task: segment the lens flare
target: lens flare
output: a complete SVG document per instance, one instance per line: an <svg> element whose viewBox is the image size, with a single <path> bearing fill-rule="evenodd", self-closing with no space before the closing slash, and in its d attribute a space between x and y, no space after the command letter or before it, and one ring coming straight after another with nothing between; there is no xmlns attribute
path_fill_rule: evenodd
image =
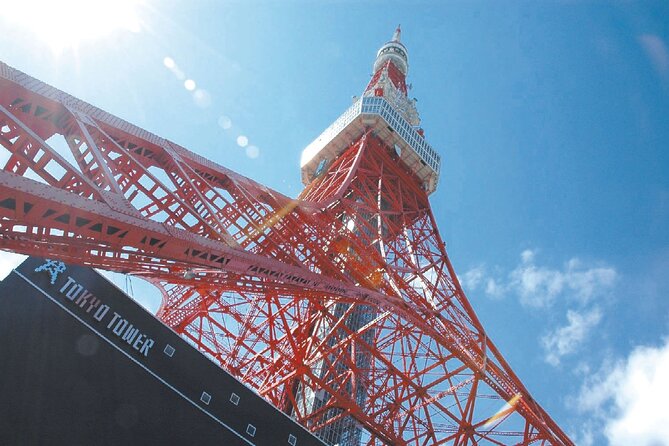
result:
<svg viewBox="0 0 669 446"><path fill-rule="evenodd" d="M486 428L490 427L493 423L506 417L515 411L515 407L523 396L519 393L517 393L507 402L504 405L500 410L486 421L484 425Z"/></svg>
<svg viewBox="0 0 669 446"><path fill-rule="evenodd" d="M239 147L244 148L248 145L249 142L247 137L243 135L241 135L237 137L236 141Z"/></svg>

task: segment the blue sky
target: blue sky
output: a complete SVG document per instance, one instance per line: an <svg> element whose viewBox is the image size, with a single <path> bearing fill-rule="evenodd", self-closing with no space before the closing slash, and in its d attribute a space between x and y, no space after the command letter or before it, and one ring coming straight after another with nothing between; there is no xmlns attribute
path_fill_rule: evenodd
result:
<svg viewBox="0 0 669 446"><path fill-rule="evenodd" d="M136 5L126 0L132 14L114 18L108 11L92 12L79 38L55 39L53 13L38 21L15 6L0 9L0 59L12 66L289 195L300 192L299 159L301 150L339 115L367 84L376 51L400 22L409 55L409 75L428 140L442 155L441 180L430 200L450 256L471 301L495 342L532 393L579 445L669 444L669 416L664 404L669 398L669 81L669 5L665 2L604 2L252 1L145 1ZM135 297L155 306L148 290L133 278ZM119 20L117 28L94 37L104 20ZM192 92L184 87L186 78L195 81Z"/></svg>

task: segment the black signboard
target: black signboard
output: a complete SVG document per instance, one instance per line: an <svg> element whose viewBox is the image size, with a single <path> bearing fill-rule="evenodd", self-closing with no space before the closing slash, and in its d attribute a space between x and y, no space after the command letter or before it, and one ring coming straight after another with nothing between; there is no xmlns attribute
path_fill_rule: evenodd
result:
<svg viewBox="0 0 669 446"><path fill-rule="evenodd" d="M0 445L46 444L50 445L185 444L251 445L324 445L318 439L212 362L94 270L65 264L56 260L29 258L0 283Z"/></svg>

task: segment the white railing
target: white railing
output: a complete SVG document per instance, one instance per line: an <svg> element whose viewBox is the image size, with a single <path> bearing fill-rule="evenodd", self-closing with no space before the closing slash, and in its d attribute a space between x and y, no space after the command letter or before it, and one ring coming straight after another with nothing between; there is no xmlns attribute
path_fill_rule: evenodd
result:
<svg viewBox="0 0 669 446"><path fill-rule="evenodd" d="M354 103L320 135L304 149L301 158L301 167L305 165L312 159L343 130L360 115L362 101L360 99Z"/></svg>
<svg viewBox="0 0 669 446"><path fill-rule="evenodd" d="M362 97L361 114L372 114L379 115L406 143L419 157L423 161L437 173L440 171L440 156L410 124L407 120L402 117L398 111L394 109L388 101L382 97Z"/></svg>

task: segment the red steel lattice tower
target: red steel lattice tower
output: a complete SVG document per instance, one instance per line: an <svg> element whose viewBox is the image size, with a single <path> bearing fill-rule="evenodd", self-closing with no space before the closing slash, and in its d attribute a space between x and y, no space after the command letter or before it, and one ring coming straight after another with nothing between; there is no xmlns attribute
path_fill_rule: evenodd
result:
<svg viewBox="0 0 669 446"><path fill-rule="evenodd" d="M187 340L280 409L297 419L331 445L458 445L501 444L572 445L571 441L531 396L492 343L463 292L441 241L427 196L437 187L440 157L424 139L414 101L407 97L408 56L397 29L392 40L379 49L372 77L361 98L303 151L302 177L306 189L294 200L0 63L0 142L6 151L0 152L0 248L139 275L159 287L164 297L157 316Z"/></svg>

